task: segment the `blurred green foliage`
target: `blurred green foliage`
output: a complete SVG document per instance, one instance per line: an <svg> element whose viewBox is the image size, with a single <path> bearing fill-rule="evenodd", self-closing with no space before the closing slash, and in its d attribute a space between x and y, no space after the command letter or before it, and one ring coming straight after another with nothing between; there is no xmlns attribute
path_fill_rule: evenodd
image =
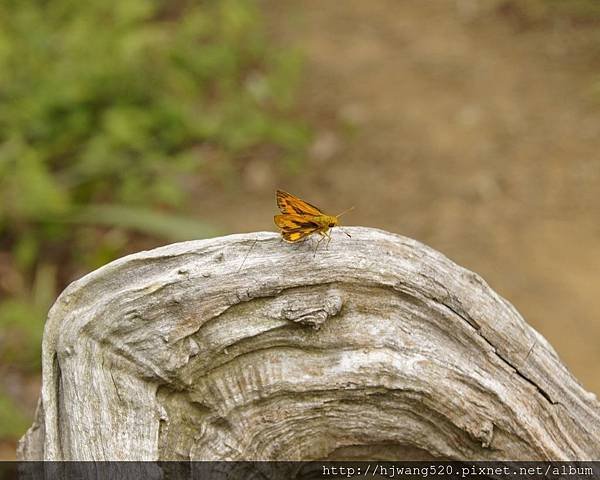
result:
<svg viewBox="0 0 600 480"><path fill-rule="evenodd" d="M17 438L21 436L30 425L31 421L21 410L12 398L0 389L0 435L7 437L12 437Z"/></svg>
<svg viewBox="0 0 600 480"><path fill-rule="evenodd" d="M216 233L214 228L173 212L185 211L186 201L193 191L195 175L210 176L217 182L221 172L234 172L241 159L266 148L287 163L299 160L308 140L307 128L290 117L300 59L297 53L270 45L258 11L251 1L90 0L83 2L68 0L2 0L0 8L0 364L18 364L32 372L39 368L39 348L44 316L59 289L75 272L96 267L120 255L134 231L171 240L198 238ZM0 436L8 432L0 420Z"/></svg>

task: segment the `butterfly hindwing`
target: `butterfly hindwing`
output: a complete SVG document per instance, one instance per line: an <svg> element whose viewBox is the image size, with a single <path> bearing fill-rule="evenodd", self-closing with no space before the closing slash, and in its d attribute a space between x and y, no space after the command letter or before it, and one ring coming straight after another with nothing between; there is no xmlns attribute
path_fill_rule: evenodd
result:
<svg viewBox="0 0 600 480"><path fill-rule="evenodd" d="M286 214L274 216L275 224L281 229L284 240L291 242L295 242L319 230L319 225L311 221L312 216L308 215Z"/></svg>
<svg viewBox="0 0 600 480"><path fill-rule="evenodd" d="M285 241L293 243L298 241L304 238L312 233L312 231L307 231L297 230L295 231L286 231L282 232L282 237Z"/></svg>

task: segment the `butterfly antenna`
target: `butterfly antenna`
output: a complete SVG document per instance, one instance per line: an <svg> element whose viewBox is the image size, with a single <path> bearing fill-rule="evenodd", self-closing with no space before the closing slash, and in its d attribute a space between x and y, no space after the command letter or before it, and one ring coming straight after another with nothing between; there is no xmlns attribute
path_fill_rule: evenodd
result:
<svg viewBox="0 0 600 480"><path fill-rule="evenodd" d="M354 209L355 207L353 206L348 209L337 215L336 218L338 218L345 214L346 213ZM350 239L351 237L351 235L345 231L346 230L341 229L343 233L345 233Z"/></svg>
<svg viewBox="0 0 600 480"><path fill-rule="evenodd" d="M337 215L336 214L336 218L338 218L345 214L346 213L347 213L355 208L354 206L348 209Z"/></svg>
<svg viewBox="0 0 600 480"><path fill-rule="evenodd" d="M242 268L247 258L254 247L258 239L255 239L250 248L247 252L243 260L243 261L238 270L238 272L241 271Z"/></svg>

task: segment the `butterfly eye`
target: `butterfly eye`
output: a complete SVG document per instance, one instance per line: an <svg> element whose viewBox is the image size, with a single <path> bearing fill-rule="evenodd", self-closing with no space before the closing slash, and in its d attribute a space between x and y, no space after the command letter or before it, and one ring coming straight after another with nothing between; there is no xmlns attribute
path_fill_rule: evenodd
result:
<svg viewBox="0 0 600 480"><path fill-rule="evenodd" d="M330 228L335 226L335 224L333 223L329 223L329 226Z"/></svg>

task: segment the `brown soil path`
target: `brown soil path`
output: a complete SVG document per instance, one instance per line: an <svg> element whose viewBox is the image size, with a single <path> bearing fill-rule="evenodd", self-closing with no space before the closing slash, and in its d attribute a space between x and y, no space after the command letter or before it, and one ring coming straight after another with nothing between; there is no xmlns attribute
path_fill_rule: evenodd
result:
<svg viewBox="0 0 600 480"><path fill-rule="evenodd" d="M198 200L203 219L217 219L231 231L273 230L274 188L283 187L335 213L355 204L357 209L344 219L346 223L374 226L420 239L481 275L520 310L527 320L555 346L561 357L587 388L600 394L600 225L598 218L600 191L600 112L587 95L600 65L593 62L588 44L594 27L544 24L527 27L498 9L476 10L478 2L442 0L428 2L388 0L365 1L269 0L264 5L275 38L299 46L306 54L306 71L301 93L302 112L319 127L307 168L295 176L271 174L259 158L248 165L245 194L207 190Z"/></svg>

